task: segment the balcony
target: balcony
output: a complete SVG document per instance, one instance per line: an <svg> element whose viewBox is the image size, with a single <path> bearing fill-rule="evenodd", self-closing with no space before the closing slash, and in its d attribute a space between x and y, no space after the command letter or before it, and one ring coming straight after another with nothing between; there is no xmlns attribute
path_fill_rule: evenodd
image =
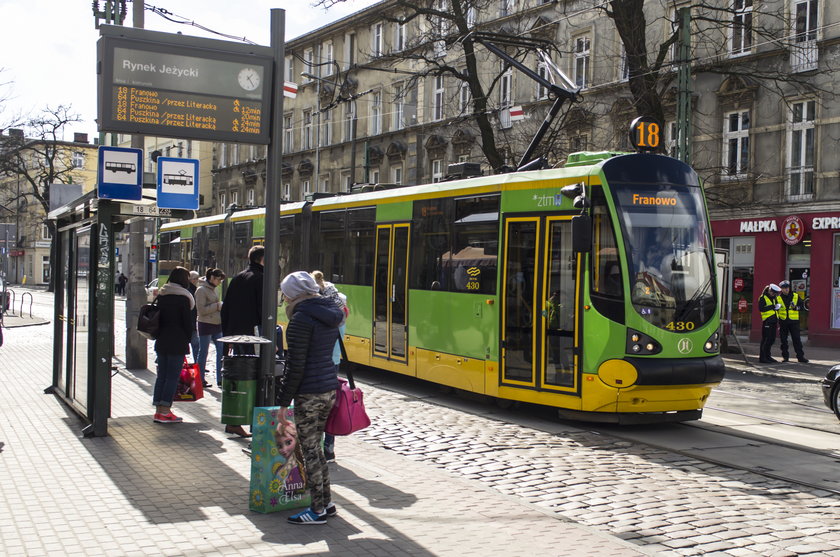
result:
<svg viewBox="0 0 840 557"><path fill-rule="evenodd" d="M801 42L796 42L791 45L790 58L791 69L792 73L799 73L817 69L818 61L818 49L816 40L808 40Z"/></svg>
<svg viewBox="0 0 840 557"><path fill-rule="evenodd" d="M814 186L815 178L813 166L800 166L796 167L791 167L787 168L786 195L788 201L806 201L814 199Z"/></svg>

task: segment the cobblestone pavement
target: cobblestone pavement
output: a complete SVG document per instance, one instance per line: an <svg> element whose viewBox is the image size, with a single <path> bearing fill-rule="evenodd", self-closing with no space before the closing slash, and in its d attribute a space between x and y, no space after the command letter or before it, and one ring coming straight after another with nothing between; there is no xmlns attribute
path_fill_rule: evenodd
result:
<svg viewBox="0 0 840 557"><path fill-rule="evenodd" d="M539 423L520 425L499 420L497 416L468 413L381 388L366 387L366 403L374 425L361 433L364 439L412 459L431 464L556 512L566 519L597 528L630 541L649 552L661 555L840 555L840 499L831 494L708 463L660 450L557 424ZM474 404L454 402L487 414L489 408Z"/></svg>

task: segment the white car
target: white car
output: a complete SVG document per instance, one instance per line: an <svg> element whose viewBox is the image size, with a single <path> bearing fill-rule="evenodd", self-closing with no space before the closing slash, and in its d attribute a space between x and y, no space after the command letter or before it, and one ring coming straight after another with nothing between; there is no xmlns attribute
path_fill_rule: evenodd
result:
<svg viewBox="0 0 840 557"><path fill-rule="evenodd" d="M159 279L155 277L145 288L146 292L147 302L151 302L155 299L158 294L158 289L159 291L158 285Z"/></svg>

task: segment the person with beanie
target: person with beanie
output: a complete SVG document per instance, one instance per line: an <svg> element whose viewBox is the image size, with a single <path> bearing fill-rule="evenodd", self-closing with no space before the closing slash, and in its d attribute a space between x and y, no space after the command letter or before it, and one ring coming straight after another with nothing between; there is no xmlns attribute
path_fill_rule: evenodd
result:
<svg viewBox="0 0 840 557"><path fill-rule="evenodd" d="M154 422L167 424L182 422L182 418L178 417L170 411L180 378L185 355L189 352L189 345L195 326L192 313L195 307L194 299L188 290L189 282L189 270L179 266L172 270L168 281L159 291L157 302L160 312L160 325L154 348L157 354L157 377L153 391L153 403L156 407Z"/></svg>
<svg viewBox="0 0 840 557"><path fill-rule="evenodd" d="M346 316L331 300L320 296L320 289L314 278L306 271L297 271L286 276L280 284L288 321L286 336L288 354L286 371L278 390L277 400L281 415L285 415L286 409L294 400L294 416L309 484L311 503L309 508L288 518L289 522L296 524L325 524L327 519L338 512L331 500L329 470L321 444L327 419L334 405L338 387L337 368L332 359L332 352L339 335L338 326Z"/></svg>
<svg viewBox="0 0 840 557"><path fill-rule="evenodd" d="M759 361L762 363L778 363L770 355L770 351L775 340L778 323L778 311L781 307L777 298L782 291L776 284L769 284L763 291L759 299L758 305L762 322L762 333L760 347Z"/></svg>

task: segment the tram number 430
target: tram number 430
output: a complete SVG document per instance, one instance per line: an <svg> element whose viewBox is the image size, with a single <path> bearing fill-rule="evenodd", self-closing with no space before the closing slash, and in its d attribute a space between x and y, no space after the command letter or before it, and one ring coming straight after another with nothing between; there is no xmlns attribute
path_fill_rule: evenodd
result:
<svg viewBox="0 0 840 557"><path fill-rule="evenodd" d="M659 149L661 144L661 127L659 123L649 116L640 116L634 120L631 124L629 132L631 145L638 151L655 151Z"/></svg>
<svg viewBox="0 0 840 557"><path fill-rule="evenodd" d="M678 321L674 322L669 322L665 328L669 330L676 331L690 331L695 329L695 323L690 321L689 322Z"/></svg>

